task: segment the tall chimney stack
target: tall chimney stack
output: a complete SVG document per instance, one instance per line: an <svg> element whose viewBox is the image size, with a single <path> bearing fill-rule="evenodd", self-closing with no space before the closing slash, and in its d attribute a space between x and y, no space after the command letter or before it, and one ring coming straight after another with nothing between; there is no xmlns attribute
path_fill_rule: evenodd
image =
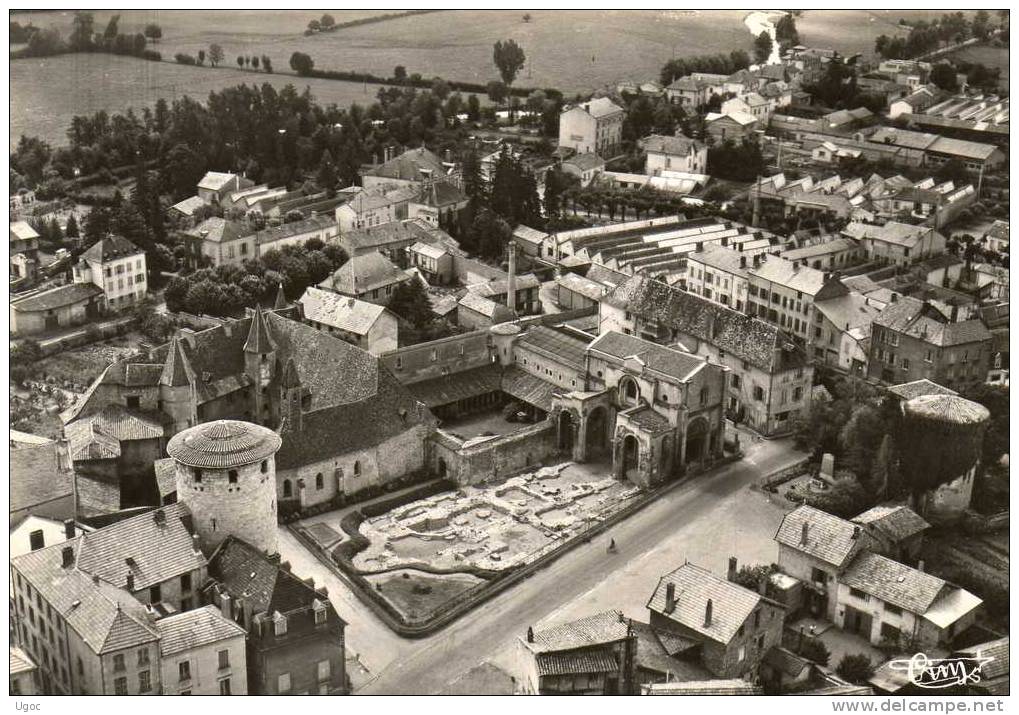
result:
<svg viewBox="0 0 1019 715"><path fill-rule="evenodd" d="M809 523L804 522L802 526L801 537L801 545L806 545L808 541Z"/></svg>
<svg viewBox="0 0 1019 715"><path fill-rule="evenodd" d="M709 598L706 603L705 610L705 614L704 627L708 627L712 625L713 605L712 599Z"/></svg>
<svg viewBox="0 0 1019 715"><path fill-rule="evenodd" d="M665 613L672 613L675 609L676 604L675 589L675 584L670 582L666 584L665 607Z"/></svg>
<svg viewBox="0 0 1019 715"><path fill-rule="evenodd" d="M508 271L507 294L507 307L514 311L516 307L516 248L515 241L511 240L508 244Z"/></svg>
<svg viewBox="0 0 1019 715"><path fill-rule="evenodd" d="M75 523L73 519L68 519L64 521L64 526L65 538L69 540L75 538L76 532L76 528Z"/></svg>
<svg viewBox="0 0 1019 715"><path fill-rule="evenodd" d="M727 580L731 582L735 582L736 578L738 562L737 558L734 556L730 556L728 561L728 565Z"/></svg>
<svg viewBox="0 0 1019 715"><path fill-rule="evenodd" d="M134 590L134 577L132 573L128 572L126 576L126 588L129 592Z"/></svg>

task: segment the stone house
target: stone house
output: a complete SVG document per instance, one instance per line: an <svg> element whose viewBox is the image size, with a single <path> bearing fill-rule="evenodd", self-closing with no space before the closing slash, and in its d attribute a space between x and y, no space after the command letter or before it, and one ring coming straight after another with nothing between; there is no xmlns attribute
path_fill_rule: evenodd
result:
<svg viewBox="0 0 1019 715"><path fill-rule="evenodd" d="M560 115L559 130L559 146L572 148L577 154L594 153L606 158L611 158L618 152L622 139L622 127L625 111L610 99L603 97L564 108Z"/></svg>
<svg viewBox="0 0 1019 715"><path fill-rule="evenodd" d="M105 312L105 299L102 289L90 283L73 283L73 284L42 290L35 290L12 297L9 310L10 320L10 330L13 336L21 337L78 325L96 320Z"/></svg>
<svg viewBox="0 0 1019 715"><path fill-rule="evenodd" d="M737 144L753 136L759 125L758 119L750 114L742 112L721 113L709 112L705 118L706 132L718 143L729 141Z"/></svg>
<svg viewBox="0 0 1019 715"><path fill-rule="evenodd" d="M639 141L646 154L645 173L654 176L660 175L664 171L674 171L698 174L707 173L707 145L699 141L680 135L672 136L652 135Z"/></svg>
<svg viewBox="0 0 1019 715"><path fill-rule="evenodd" d="M161 619L154 624L159 635L162 694L173 695L247 695L246 631L214 605L208 605Z"/></svg>
<svg viewBox="0 0 1019 715"><path fill-rule="evenodd" d="M919 558L924 533L931 525L907 506L890 506L878 505L854 517L852 522L861 526L880 546L880 553L903 563L916 563Z"/></svg>
<svg viewBox="0 0 1019 715"><path fill-rule="evenodd" d="M813 319L813 307L815 301L828 299L847 294L849 290L832 274L812 268L799 260L791 261L781 257L764 255L755 258L753 266L748 269L748 304L750 313L789 332L803 345L810 341L810 323Z"/></svg>
<svg viewBox="0 0 1019 715"><path fill-rule="evenodd" d="M379 305L315 288L310 286L297 302L301 307L302 320L314 327L341 338L375 356L398 348L398 325L396 315Z"/></svg>
<svg viewBox="0 0 1019 715"><path fill-rule="evenodd" d="M412 278L379 252L373 252L353 256L330 276L318 284L320 289L382 305L386 305L398 287Z"/></svg>
<svg viewBox="0 0 1019 715"><path fill-rule="evenodd" d="M582 187L588 187L605 168L605 160L600 156L592 152L578 154L562 162L562 169L564 173L577 177Z"/></svg>
<svg viewBox="0 0 1019 715"><path fill-rule="evenodd" d="M258 249L255 235L246 222L225 219L221 217L211 216L183 234L184 243L188 250L188 260L193 268L200 268L207 264L212 266L227 265L240 265L246 260L258 257Z"/></svg>
<svg viewBox="0 0 1019 715"><path fill-rule="evenodd" d="M651 627L672 633L687 642L682 657L696 660L717 678L755 678L766 652L780 645L786 609L778 603L689 562L660 578L647 604Z"/></svg>
<svg viewBox="0 0 1019 715"><path fill-rule="evenodd" d="M391 148L387 148L383 163L363 168L360 172L362 186L367 190L375 190L387 192L393 189L412 189L411 199L427 184L445 178L459 186L460 180L459 171L452 162L445 162L438 155L424 147L420 147L395 155Z"/></svg>
<svg viewBox="0 0 1019 715"><path fill-rule="evenodd" d="M873 302L866 296L852 290L843 294L815 301L813 318L808 338L814 360L836 368L843 372L861 377L866 375L869 361L869 339L873 319L881 310L880 304Z"/></svg>
<svg viewBox="0 0 1019 715"><path fill-rule="evenodd" d="M729 248L715 245L710 245L688 255L685 284L687 290L715 303L743 312L748 309L748 298L749 280L747 255Z"/></svg>
<svg viewBox="0 0 1019 715"><path fill-rule="evenodd" d="M148 292L146 253L122 236L112 234L100 240L84 252L73 270L73 278L75 283L94 285L102 289L107 309L119 310L144 300Z"/></svg>
<svg viewBox="0 0 1019 715"><path fill-rule="evenodd" d="M350 231L374 228L408 218L410 201L418 195L418 189L411 187L392 188L384 193L381 189L363 189L346 202L336 207L335 212L337 231L341 236Z"/></svg>
<svg viewBox="0 0 1019 715"><path fill-rule="evenodd" d="M851 223L841 230L843 234L858 241L862 247L868 260L901 266L906 266L926 258L944 253L946 249L946 238L934 228L890 221L881 226L855 222Z"/></svg>
<svg viewBox="0 0 1019 715"><path fill-rule="evenodd" d="M254 186L254 182L240 175L230 173L210 171L206 173L197 185L197 195L205 204L218 205L232 192L239 191Z"/></svg>

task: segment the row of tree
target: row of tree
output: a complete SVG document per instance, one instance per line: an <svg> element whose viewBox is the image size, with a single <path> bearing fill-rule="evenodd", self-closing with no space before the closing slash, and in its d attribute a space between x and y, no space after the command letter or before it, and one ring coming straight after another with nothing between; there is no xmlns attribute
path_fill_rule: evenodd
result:
<svg viewBox="0 0 1019 715"><path fill-rule="evenodd" d="M677 79L698 72L729 75L749 67L751 63L751 58L745 50L734 50L727 54L723 53L672 59L663 66L660 75L660 80L662 84L667 86Z"/></svg>
<svg viewBox="0 0 1019 715"><path fill-rule="evenodd" d="M162 29L157 24L150 24L140 33L121 33L119 29L120 15L112 15L102 33L96 31L94 16L91 12L79 11L73 16L71 32L66 42L55 28L43 30L32 25L22 26L15 22L11 22L12 40L14 36L28 45L10 54L12 58L49 56L73 52L107 52L115 54L135 56L157 61L161 59L160 53L145 48L149 39L156 41L162 36Z"/></svg>
<svg viewBox="0 0 1019 715"><path fill-rule="evenodd" d="M890 36L882 34L875 41L875 51L885 59L904 59L917 58L941 47L960 43L971 38L986 39L994 29L989 13L985 10L978 10L971 21L967 20L963 12L947 13L930 22L920 21L908 24L902 19L899 24L910 29L905 36ZM1004 27L1008 20L1008 10L998 10L999 26Z"/></svg>

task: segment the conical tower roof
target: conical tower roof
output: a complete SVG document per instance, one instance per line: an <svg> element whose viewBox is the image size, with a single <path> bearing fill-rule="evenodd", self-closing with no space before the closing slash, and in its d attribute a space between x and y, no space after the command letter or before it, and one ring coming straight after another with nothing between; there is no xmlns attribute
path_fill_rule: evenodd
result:
<svg viewBox="0 0 1019 715"><path fill-rule="evenodd" d="M278 288L275 299L274 306L273 306L275 310L286 308L288 304L287 302L282 283L278 284Z"/></svg>
<svg viewBox="0 0 1019 715"><path fill-rule="evenodd" d="M195 374L183 350L182 341L175 335L171 340L170 346L160 379L160 384L172 387L176 387L194 384L195 380Z"/></svg>
<svg viewBox="0 0 1019 715"><path fill-rule="evenodd" d="M282 378L282 388L287 389L298 387L301 385L300 378L293 358L289 358L285 366Z"/></svg>
<svg viewBox="0 0 1019 715"><path fill-rule="evenodd" d="M244 351L260 354L266 354L275 351L276 345L272 337L264 314L260 306L256 306L255 313L252 320L248 336L244 346Z"/></svg>

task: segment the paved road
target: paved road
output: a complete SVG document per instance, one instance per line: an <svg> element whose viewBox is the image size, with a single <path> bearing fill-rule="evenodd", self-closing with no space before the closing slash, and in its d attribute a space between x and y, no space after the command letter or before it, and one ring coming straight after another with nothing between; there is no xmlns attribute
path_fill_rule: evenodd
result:
<svg viewBox="0 0 1019 715"><path fill-rule="evenodd" d="M297 573L327 585L336 610L348 623L348 646L357 652L374 677L357 690L366 694L432 694L476 664L488 659L513 672L514 640L530 626L545 627L610 608L618 608L631 617L646 619L645 603L659 576L688 560L723 573L729 556L736 555L742 562L771 563L778 554L772 538L784 511L783 505L770 502L765 494L748 489L761 475L780 469L802 458L786 440L757 442L746 447L748 457L711 475L685 483L587 545L578 547L536 574L474 610L433 636L419 640L405 640L393 634L341 583L331 575L287 533L281 532L281 551ZM616 540L618 552L609 556L605 548L609 537Z"/></svg>

